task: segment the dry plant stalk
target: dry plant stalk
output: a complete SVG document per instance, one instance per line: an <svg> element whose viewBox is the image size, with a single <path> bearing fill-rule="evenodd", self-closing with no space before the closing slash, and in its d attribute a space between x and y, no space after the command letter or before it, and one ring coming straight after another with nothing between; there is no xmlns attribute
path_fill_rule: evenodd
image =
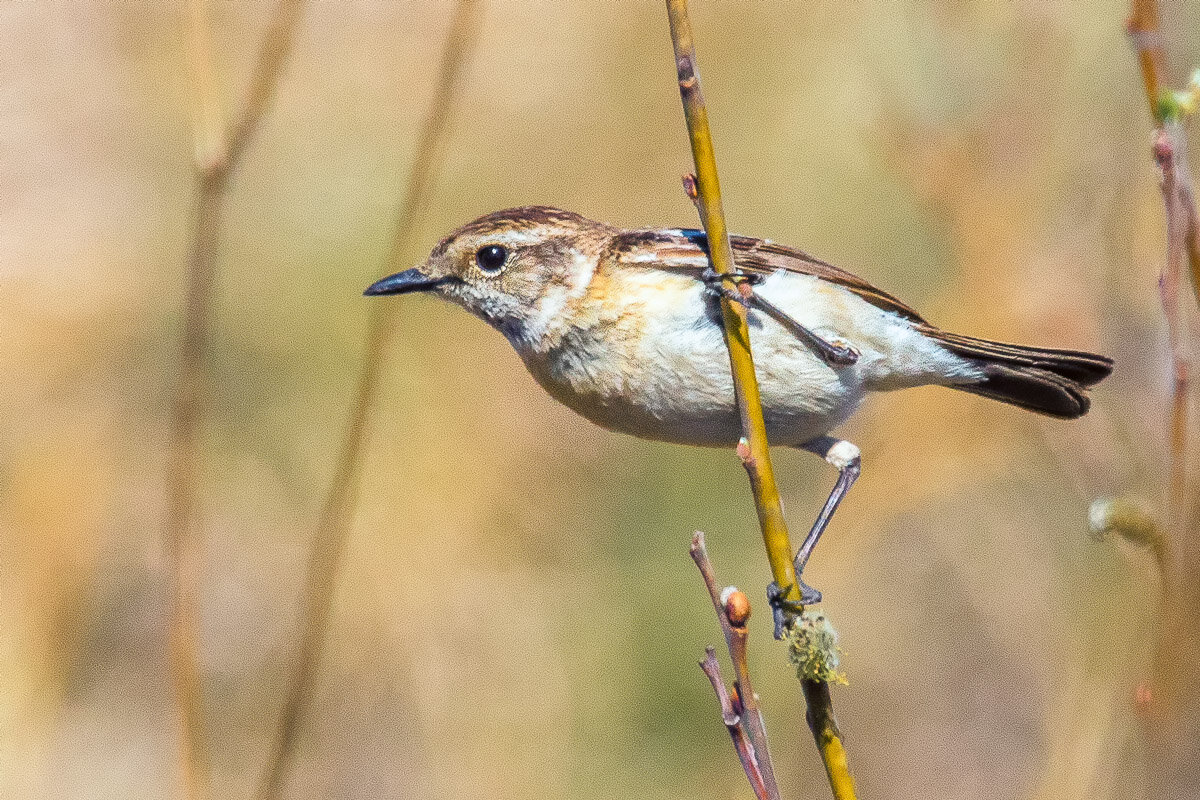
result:
<svg viewBox="0 0 1200 800"><path fill-rule="evenodd" d="M783 590L785 600L800 601L800 592L793 562L794 555L773 470L750 341L746 308L723 295L720 299L724 329L743 434L738 453L748 474L774 581ZM737 273L721 200L719 182L707 111L700 85L695 48L685 0L666 0L679 85L695 167L695 199L707 237L710 263L719 276ZM805 691L808 715L836 799L852 800L855 794L826 684L823 691Z"/></svg>
<svg viewBox="0 0 1200 800"><path fill-rule="evenodd" d="M393 304L372 304L363 360L333 475L314 534L302 592L300 639L271 752L256 796L262 800L278 797L290 763L302 718L312 696L314 675L321 658L332 606L333 594L360 484L361 457L393 319ZM383 272L391 272L409 246L416 221L427 202L452 114L461 95L462 77L476 42L483 4L478 0L458 0L438 73L438 79L430 108L422 127L387 255Z"/></svg>
<svg viewBox="0 0 1200 800"><path fill-rule="evenodd" d="M281 0L273 12L244 104L231 125L225 126L212 67L211 36L205 0L190 0L187 11L187 54L192 76L196 186L197 198L187 262L187 285L178 379L172 401L170 428L170 456L165 480L168 503L165 536L171 583L170 630L170 668L181 720L180 758L185 794L192 799L206 794L206 764L202 713L203 697L198 661L198 606L200 563L195 532L197 433L203 415L207 349L209 342L221 220L228 185L255 135L273 96L290 49L303 6L302 0Z"/></svg>
<svg viewBox="0 0 1200 800"><path fill-rule="evenodd" d="M1166 256L1160 284L1164 313L1167 322L1173 373L1167 515L1156 552L1162 579L1160 626L1146 717L1147 771L1153 796L1194 796L1200 789L1200 694L1200 639L1194 622L1200 611L1200 541L1196 528L1200 512L1195 489L1187 474L1191 355L1196 343L1193 322L1197 308L1190 300L1200 301L1200 230L1192 180L1187 166L1186 109L1169 86L1157 0L1134 0L1127 27L1138 56L1147 101L1156 126L1153 151L1160 172L1166 222ZM1193 293L1180 289L1190 273Z"/></svg>

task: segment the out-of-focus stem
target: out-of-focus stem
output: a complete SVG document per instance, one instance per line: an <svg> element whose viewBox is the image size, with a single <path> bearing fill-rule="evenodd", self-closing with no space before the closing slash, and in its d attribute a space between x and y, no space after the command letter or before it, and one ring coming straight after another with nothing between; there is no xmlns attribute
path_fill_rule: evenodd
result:
<svg viewBox="0 0 1200 800"><path fill-rule="evenodd" d="M1133 40L1138 57L1145 91L1152 115L1159 122L1159 105L1160 93L1165 75L1165 54L1162 46L1159 22L1160 18L1157 0L1133 0L1131 12L1126 24L1127 30Z"/></svg>
<svg viewBox="0 0 1200 800"><path fill-rule="evenodd" d="M228 184L274 94L302 9L302 0L281 0L274 11L243 108L227 130L223 122L212 64L210 24L205 0L189 0L186 18L186 45L194 101L194 161L196 176L196 206L188 253L184 321L180 347L179 374L172 401L170 428L171 445L165 482L168 508L164 531L171 579L169 659L180 718L180 762L185 795L193 799L205 796L207 779L203 718L203 696L198 653L198 613L200 561L194 526L199 423L203 415L207 355L222 213Z"/></svg>
<svg viewBox="0 0 1200 800"><path fill-rule="evenodd" d="M1170 526L1178 533L1181 526L1186 526L1190 511L1187 494L1188 416L1191 354L1188 342L1188 328L1181 304L1180 290L1186 262L1192 281L1193 296L1200 302L1200 230L1193 186L1186 162L1187 142L1181 119L1163 118L1170 105L1164 102L1166 57L1163 49L1158 0L1134 0L1127 27L1137 53L1149 108L1158 128L1154 150L1162 175L1161 183L1167 227L1167 255L1161 282L1162 300L1168 327L1173 367L1169 482Z"/></svg>
<svg viewBox="0 0 1200 800"><path fill-rule="evenodd" d="M1167 232L1166 257L1161 280L1162 303L1168 327L1173 374L1169 437L1168 513L1160 548L1156 551L1162 579L1161 611L1151 686L1144 714L1147 758L1146 770L1152 796L1195 796L1200 790L1200 749L1200 691L1200 638L1196 633L1195 618L1200 609L1200 538L1195 534L1199 505L1187 475L1190 389L1190 365L1195 337L1188 318L1197 311L1188 299L1200 300L1200 236L1193 185L1186 161L1187 145L1183 119L1195 100L1169 91L1157 0L1134 0L1127 27L1138 55L1147 101L1156 126L1154 155L1160 169ZM1181 285L1190 273L1193 292L1181 291Z"/></svg>
<svg viewBox="0 0 1200 800"><path fill-rule="evenodd" d="M311 699L313 678L322 654L336 582L360 482L361 457L392 325L392 303L372 303L361 368L332 479L315 531L303 588L299 644L272 748L257 795L262 800L277 797L288 768L305 709ZM438 73L437 84L427 117L422 126L383 271L392 271L411 243L412 234L421 209L427 204L431 184L440 160L440 151L461 93L462 77L477 40L483 3L478 0L458 0Z"/></svg>

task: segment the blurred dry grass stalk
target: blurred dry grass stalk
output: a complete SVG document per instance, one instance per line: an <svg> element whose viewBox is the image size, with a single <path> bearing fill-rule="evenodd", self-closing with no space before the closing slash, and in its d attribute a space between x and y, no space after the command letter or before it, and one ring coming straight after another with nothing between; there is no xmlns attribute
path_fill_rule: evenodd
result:
<svg viewBox="0 0 1200 800"><path fill-rule="evenodd" d="M392 303L372 303L363 359L333 474L312 541L302 592L299 642L274 741L257 795L262 800L278 797L288 767L304 712L310 702L314 672L318 668L328 626L333 595L361 478L362 451L372 413L396 305ZM463 73L478 39L483 0L458 0L444 50L433 99L419 133L417 148L397 216L389 252L379 271L381 275L396 271L396 265L412 243L413 229L428 200L452 114L460 101Z"/></svg>
<svg viewBox="0 0 1200 800"><path fill-rule="evenodd" d="M195 532L199 427L203 417L206 383L206 360L211 332L212 304L217 271L221 225L227 190L268 108L287 59L303 7L303 0L279 0L264 40L243 106L230 124L226 124L214 71L208 0L189 0L186 17L188 58L193 83L196 190L194 225L188 259L184 325L181 337L178 384L174 396L171 429L171 455L165 484L169 500L166 524L167 551L172 585L172 606L170 614L170 659L180 720L180 768L186 796L197 800L207 795L207 770L202 681L199 665L199 579L201 567Z"/></svg>
<svg viewBox="0 0 1200 800"><path fill-rule="evenodd" d="M1145 705L1146 759L1152 797L1194 797L1200 795L1200 625L1200 487L1188 475L1192 357L1200 341L1196 335L1197 303L1200 299L1200 225L1187 158L1186 118L1194 112L1195 100L1180 102L1179 93L1171 89L1157 0L1134 0L1127 27L1139 59L1148 106L1156 126L1153 151L1160 173L1166 223L1166 248L1159 288L1166 320L1173 376L1169 432L1169 475L1160 541L1153 542L1161 575L1160 617L1157 644ZM1200 84L1194 76L1188 92L1200 92ZM1190 275L1191 292L1184 291Z"/></svg>
<svg viewBox="0 0 1200 800"><path fill-rule="evenodd" d="M755 506L775 585L782 590L781 601L798 604L801 596L793 559L796 555L789 537L769 447L751 345L747 308L722 294L720 300L724 330L743 435L737 451L749 477ZM693 196L709 245L709 260L717 275L737 274L722 202L717 167L686 0L666 0L678 80L696 172L694 181L685 179L685 187L696 187ZM806 715L836 800L853 800L855 792L840 731L835 720L827 680L811 679L805 681L804 695L808 708ZM748 669L739 669L739 679L745 681L743 703L747 705L748 730L759 759L740 753L748 779L762 797L779 798L761 718L756 709L757 700L748 684ZM796 614L785 607L780 610L789 626L796 623ZM727 628L731 656L739 661ZM705 558L702 536L697 551ZM714 585L701 565L711 592ZM744 639L739 653L745 666ZM721 603L715 603L721 617ZM721 682L714 678L715 690Z"/></svg>

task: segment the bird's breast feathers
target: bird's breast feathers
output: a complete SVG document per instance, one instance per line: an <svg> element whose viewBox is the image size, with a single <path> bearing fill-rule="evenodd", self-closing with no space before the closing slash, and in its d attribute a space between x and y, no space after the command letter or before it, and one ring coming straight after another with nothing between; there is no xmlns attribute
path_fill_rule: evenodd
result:
<svg viewBox="0 0 1200 800"><path fill-rule="evenodd" d="M549 346L517 348L534 376L556 399L604 427L650 438L697 444L727 445L737 440L739 426L728 357L715 296L694 276L655 269L624 266L594 270L585 289L563 305ZM857 408L867 388L890 388L942 380L944 372L966 364L916 332L907 320L867 303L847 290L816 277L781 271L768 277L754 289L817 335L846 342L861 353L857 365L838 367L828 365L791 332L763 314L750 312L751 334L766 416L776 442L797 445L840 424Z"/></svg>

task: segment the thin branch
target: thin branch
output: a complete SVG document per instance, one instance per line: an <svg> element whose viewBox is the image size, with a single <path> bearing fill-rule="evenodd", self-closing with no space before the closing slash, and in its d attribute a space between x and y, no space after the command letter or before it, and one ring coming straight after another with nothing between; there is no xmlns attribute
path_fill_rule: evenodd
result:
<svg viewBox="0 0 1200 800"><path fill-rule="evenodd" d="M841 734L834 716L828 681L806 680L801 682L807 706L806 719L818 747L835 800L856 800L855 788L850 774Z"/></svg>
<svg viewBox="0 0 1200 800"><path fill-rule="evenodd" d="M337 577L360 482L361 457L392 325L392 304L372 304L362 365L329 489L316 528L302 592L301 635L273 747L256 797L267 800L278 796L291 759L305 709L311 699L313 678L322 654ZM462 77L477 39L483 4L477 0L460 0L456 7L442 59L433 100L421 131L386 259L386 271L391 271L410 245L418 214L427 203L430 189L453 112L461 95Z"/></svg>
<svg viewBox="0 0 1200 800"><path fill-rule="evenodd" d="M1200 505L1187 475L1191 360L1195 343L1191 323L1197 310L1190 298L1200 301L1200 232L1193 185L1186 161L1187 147L1184 119L1195 110L1200 88L1200 76L1194 76L1187 92L1169 90L1158 6L1156 0L1135 0L1127 27L1138 55L1147 101L1156 126L1153 151L1160 173L1166 223L1166 255L1160 281L1162 304L1167 323L1173 378L1169 433L1170 441L1167 522L1156 543L1155 555L1162 575L1159 628L1153 667L1153 689L1146 688L1145 734L1147 742L1147 775L1153 796L1193 796L1197 789L1197 719L1200 719L1200 696L1196 690L1200 676L1200 642L1196 638L1195 619L1200 607L1200 548L1195 530ZM1193 292L1181 290L1190 272Z"/></svg>
<svg viewBox="0 0 1200 800"><path fill-rule="evenodd" d="M738 451L749 477L774 582L781 589L783 599L799 603L801 597L793 561L794 551L790 541L772 465L750 340L746 308L722 294L720 305L743 436ZM694 42L685 0L666 0L679 85L695 167L694 197L706 233L710 262L718 275L733 275L736 270L722 203L717 168L705 102L701 90ZM853 797L853 785L836 725L821 730L836 743L836 747L817 744L837 799ZM824 707L817 709L832 719L826 686Z"/></svg>
<svg viewBox="0 0 1200 800"><path fill-rule="evenodd" d="M282 0L276 8L246 103L228 132L223 126L212 65L210 24L205 0L190 0L187 11L187 56L191 72L195 109L194 142L197 200L187 264L187 286L177 385L173 396L170 427L170 454L165 483L168 505L164 536L171 577L169 660L181 721L180 756L186 797L201 798L206 792L207 772L204 741L202 684L198 663L198 612L200 561L194 529L198 427L203 414L206 365L222 211L231 172L273 96L301 12L302 0Z"/></svg>
<svg viewBox="0 0 1200 800"><path fill-rule="evenodd" d="M1177 122L1165 122L1156 135L1154 153L1161 172L1161 189L1165 210L1167 234L1167 254L1160 282L1161 300L1167 324L1173 376L1170 427L1169 503L1171 527L1178 531L1182 525L1186 498L1189 392L1191 356L1187 333L1186 312L1181 304L1180 287L1183 279L1189 214L1185 208L1180 185L1188 180L1185 172L1178 168L1177 162L1183 158L1183 152L1178 149L1185 142L1182 129Z"/></svg>
<svg viewBox="0 0 1200 800"><path fill-rule="evenodd" d="M706 647L706 659L698 664L709 679L720 704L723 719L753 792L758 800L778 800L778 793L773 794L768 790L756 759L757 752L750 740L741 717L734 708L733 702L723 680L713 647Z"/></svg>
<svg viewBox="0 0 1200 800"><path fill-rule="evenodd" d="M1160 121L1160 109L1159 104L1161 88L1164 84L1166 61L1160 28L1160 17L1157 0L1133 0L1131 13L1126 24L1126 28L1138 55L1145 92L1151 113L1156 121Z"/></svg>
<svg viewBox="0 0 1200 800"><path fill-rule="evenodd" d="M1167 229L1167 253L1160 284L1164 313L1167 321L1172 361L1172 406L1169 433L1170 450L1169 495L1171 527L1177 530L1186 523L1188 514L1186 469L1191 356L1188 340L1188 327L1180 293L1186 262L1192 279L1193 295L1200 302L1200 227L1195 202L1195 193L1186 161L1187 142L1174 92L1167 91L1166 60L1160 27L1160 14L1157 0L1133 0L1127 30L1138 56L1148 106L1158 129L1155 136L1154 154L1160 170Z"/></svg>
<svg viewBox="0 0 1200 800"><path fill-rule="evenodd" d="M747 624L750 614L749 601L743 593L732 588L722 591L717 583L705 545L704 533L697 531L693 537L690 553L701 574L713 604L735 671L736 701L732 699L724 684L712 646L706 649L707 658L700 665L712 684L722 710L722 716L751 786L759 799L779 800L780 796L767 741L764 722L750 678L747 656Z"/></svg>
<svg viewBox="0 0 1200 800"><path fill-rule="evenodd" d="M750 613L749 601L738 591L738 605L734 606L732 597L722 598L723 593L716 580L706 547L704 533L696 531L689 551L700 572L707 588L733 663L741 708L739 715L743 720L757 758L756 764L769 797L778 798L779 794L758 697L753 688L747 658L747 623Z"/></svg>

